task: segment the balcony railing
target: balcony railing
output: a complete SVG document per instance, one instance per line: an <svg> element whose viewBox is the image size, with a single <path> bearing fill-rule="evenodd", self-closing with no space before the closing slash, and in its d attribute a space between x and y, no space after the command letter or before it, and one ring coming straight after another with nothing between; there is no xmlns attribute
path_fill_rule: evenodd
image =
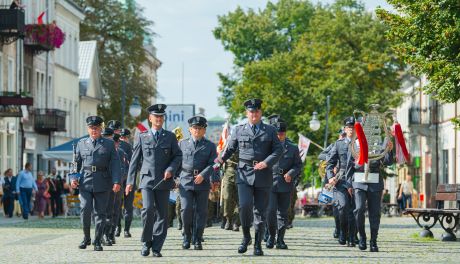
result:
<svg viewBox="0 0 460 264"><path fill-rule="evenodd" d="M19 38L24 37L25 17L24 9L15 8L17 9L10 9L9 6L0 6L0 43L9 44L15 41Z"/></svg>
<svg viewBox="0 0 460 264"><path fill-rule="evenodd" d="M55 109L34 109L34 128L37 133L44 134L48 134L51 132L61 132L66 131L66 112L61 110Z"/></svg>
<svg viewBox="0 0 460 264"><path fill-rule="evenodd" d="M410 107L408 112L409 116L409 125L429 125L431 122L432 117L429 115L432 114L428 112L427 108L423 108L412 106L414 107Z"/></svg>

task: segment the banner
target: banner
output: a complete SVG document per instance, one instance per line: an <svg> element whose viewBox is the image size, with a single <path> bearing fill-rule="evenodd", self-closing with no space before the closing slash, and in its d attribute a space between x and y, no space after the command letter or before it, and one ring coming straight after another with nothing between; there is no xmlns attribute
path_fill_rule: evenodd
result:
<svg viewBox="0 0 460 264"><path fill-rule="evenodd" d="M311 141L306 137L299 133L299 139L298 146L300 154L300 155L302 162L306 162L305 161L307 155L308 149L310 145Z"/></svg>

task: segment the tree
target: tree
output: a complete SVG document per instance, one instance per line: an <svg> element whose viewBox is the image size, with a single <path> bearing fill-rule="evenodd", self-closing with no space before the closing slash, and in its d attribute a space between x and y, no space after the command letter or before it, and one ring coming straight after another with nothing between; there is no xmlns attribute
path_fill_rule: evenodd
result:
<svg viewBox="0 0 460 264"><path fill-rule="evenodd" d="M148 28L154 23L142 17L142 10L134 5L122 5L120 1L112 0L105 1L91 0L78 0L77 2L83 9L85 13L85 19L82 23L80 29L80 40L97 40L98 44L98 49L101 79L103 92L103 102L98 110L105 120L116 119L121 120L121 89L122 77L124 76L126 80L126 103L125 120L127 126L132 126L135 122L128 113L128 108L132 101L134 96L141 95L139 99L144 110L150 103L150 98L156 94L155 88L150 85L141 68L146 60L146 52L143 45L145 40L151 38L153 33Z"/></svg>
<svg viewBox="0 0 460 264"><path fill-rule="evenodd" d="M313 7L309 2L297 0L286 0L273 4L269 3L265 10L260 10L258 14L251 10L245 13L240 9L227 15L224 24L220 16L217 38L223 40L224 47L235 54L235 67L242 73L231 75L221 75L222 85L220 89L222 95L221 102L233 116L244 113L242 103L248 98L259 97L264 100L263 108L266 116L278 112L288 123L288 134L292 139L297 139L297 131L317 142L324 142L324 133L310 131L309 126L312 112L317 111L324 129L326 107L325 103L327 95L331 96L331 109L329 117L330 132L329 143L336 139L339 127L343 125L343 119L353 114L353 110L358 109L366 111L371 103L379 103L382 107L382 111L397 105L401 101L399 75L402 65L393 53L390 43L385 37L387 27L372 14L366 11L364 5L354 0L338 1L332 5L323 6L319 5ZM255 24L265 19L278 26L279 13L289 13L292 6L300 10L308 10L308 21L303 21L300 26L290 25L297 30L295 34L287 30L281 30L283 37L269 38L279 41L276 47L253 45L255 41L240 39L233 41L243 30L258 28ZM275 35L271 30L277 27L267 26L259 31L254 29L251 33L252 39L262 40ZM241 26L239 19L229 23L227 18L236 16L241 17L253 17L249 20L245 18ZM318 149L312 147L313 154L318 153ZM247 54L260 54L250 56ZM276 29L277 34L281 31ZM291 40L284 42L280 40Z"/></svg>
<svg viewBox="0 0 460 264"><path fill-rule="evenodd" d="M423 87L424 92L443 102L453 103L460 99L460 6L460 2L456 0L420 0L416 1L404 0L387 0L393 6L396 12L390 12L383 9L378 9L376 14L388 25L387 35L390 40L394 41L394 50L396 54L408 64L410 65L413 72L418 75L425 75L429 78L429 83Z"/></svg>

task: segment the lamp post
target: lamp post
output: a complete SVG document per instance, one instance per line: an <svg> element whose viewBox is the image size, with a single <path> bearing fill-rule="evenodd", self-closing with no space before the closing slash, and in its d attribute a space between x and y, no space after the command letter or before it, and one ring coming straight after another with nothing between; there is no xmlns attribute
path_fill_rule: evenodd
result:
<svg viewBox="0 0 460 264"><path fill-rule="evenodd" d="M123 128L125 127L124 122L125 111L126 99L126 80L124 74L122 77L122 96L121 101L122 99L121 105L122 103L121 116L121 123Z"/></svg>
<svg viewBox="0 0 460 264"><path fill-rule="evenodd" d="M138 96L134 96L134 98L132 104L130 105L129 112L132 117L136 118L140 115L142 110L139 102L139 98Z"/></svg>
<svg viewBox="0 0 460 264"><path fill-rule="evenodd" d="M326 124L325 128L324 145L324 150L327 146L328 134L328 122L330 107L330 96L327 96L326 105L326 114L325 118ZM320 122L317 117L318 113L313 111L312 118L309 123L310 129L313 131L318 131L320 127Z"/></svg>

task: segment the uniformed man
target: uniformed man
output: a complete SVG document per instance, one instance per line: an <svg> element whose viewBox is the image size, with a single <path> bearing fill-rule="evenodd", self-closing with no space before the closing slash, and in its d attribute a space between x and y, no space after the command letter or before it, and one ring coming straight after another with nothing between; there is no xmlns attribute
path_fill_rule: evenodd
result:
<svg viewBox="0 0 460 264"><path fill-rule="evenodd" d="M80 243L79 248L84 249L91 244L90 232L91 218L91 213L94 211L96 229L95 227L94 251L103 251L101 243L106 219L106 210L110 191L118 192L120 189L120 160L113 141L101 138L102 127L103 119L97 116L91 116L86 119L88 129L89 137L82 139L77 143L76 150L76 160L77 171L80 172L81 177L71 179L71 185L73 189L79 187L81 206L81 219L83 227L84 237L83 241Z"/></svg>
<svg viewBox="0 0 460 264"><path fill-rule="evenodd" d="M339 212L338 210L336 201L334 200L332 203L332 210L335 223L335 227L333 233L333 237L335 238L339 238L340 228ZM334 146L335 142L331 144L328 147L322 151L318 157L318 159L322 161L327 162L327 157L329 153L333 146ZM339 130L339 139L342 139L346 137L346 134L344 129L343 128ZM326 176L325 175L323 185L327 184L328 180ZM339 167L335 167L334 169L334 173L336 173L338 168Z"/></svg>
<svg viewBox="0 0 460 264"><path fill-rule="evenodd" d="M124 192L122 201L123 207L122 215L124 220L124 237L127 238L131 237L130 228L133 217L133 210L134 192L130 192L127 196ZM129 142L129 137L131 133L129 129L123 128L120 132L120 148L125 152L127 161L129 166L133 151L130 143ZM116 234L119 234L121 231L121 217L118 225ZM123 184L122 189L126 188L127 173L123 179Z"/></svg>
<svg viewBox="0 0 460 264"><path fill-rule="evenodd" d="M334 199L337 204L339 215L340 225L339 244L346 245L348 239L348 246L353 247L355 246L355 222L353 212L354 207L352 186L350 179L352 178L354 171L354 160L349 147L353 133L355 120L352 116L344 120L346 136L345 138L337 140L330 151L327 158L326 175L329 184L334 186ZM334 167L339 167L337 172Z"/></svg>
<svg viewBox="0 0 460 264"><path fill-rule="evenodd" d="M238 193L237 188L236 179L238 160L238 153L235 153L232 157L225 162L224 167L224 172L222 180L223 211L223 215L225 222L224 229L227 230L239 231L240 222L239 217L238 206Z"/></svg>
<svg viewBox="0 0 460 264"><path fill-rule="evenodd" d="M378 160L369 161L368 174L374 174L375 178L378 178L378 182L368 183L358 180L358 174L363 174L366 166L355 165L355 172L352 180L352 184L354 191L356 208L354 212L357 227L360 237L358 246L360 250L366 250L367 248L365 226L365 219L366 203L367 201L367 206L370 228L371 233L370 246L370 252L378 252L377 239L379 229L381 213L381 203L382 193L384 186L383 178L380 169L381 165L388 166L393 164L393 154L392 150L393 146L392 141L384 142L384 147L388 143L390 151L384 155L384 157ZM367 176L371 179L371 175Z"/></svg>
<svg viewBox="0 0 460 264"><path fill-rule="evenodd" d="M226 161L237 151L239 151L238 174L237 183L238 187L240 219L243 230L243 239L238 251L240 254L246 252L251 239L250 230L251 224L254 224L255 232L254 255L259 256L263 255L261 244L264 234L266 212L273 180L271 167L276 163L282 154L283 148L277 136L277 132L273 126L267 125L261 121L262 114L261 105L263 100L257 99L253 99L245 101L246 113L248 123L237 126L231 136L226 149L224 151L222 157L215 160L221 164Z"/></svg>
<svg viewBox="0 0 460 264"><path fill-rule="evenodd" d="M173 133L162 128L165 118L165 113L166 105L162 104L156 104L151 106L147 109L149 113L149 121L153 124L150 130L140 133L136 138L132 156L129 168L127 183L125 191L126 195L131 192L136 181L136 174L139 167L141 177L139 187L142 191L143 207L141 213L143 224L143 229L141 237L142 246L141 253L142 256L148 256L151 248L154 257L162 257L160 252L166 238L168 225L167 220L169 197L170 190L174 187L175 183L173 178L182 161L182 152L178 145L176 137Z"/></svg>
<svg viewBox="0 0 460 264"><path fill-rule="evenodd" d="M217 156L215 144L204 137L206 132L207 122L206 118L199 116L193 116L188 120L191 137L180 142L179 145L183 153L182 166L179 181L179 188L181 200L181 215L183 223L184 235L182 249L189 249L191 244L192 234L192 230L196 232L194 250L202 250L202 246L201 241L207 218L208 200L211 182L213 181L213 177L214 171L212 167Z"/></svg>
<svg viewBox="0 0 460 264"><path fill-rule="evenodd" d="M276 249L286 249L288 248L284 241L284 237L288 223L287 214L290 202L291 193L294 188L294 181L299 176L302 166L302 162L300 156L298 147L286 137L287 123L281 119L279 115L272 115L270 118L270 124L274 126L278 131L277 135L284 148L282 155L278 162L273 165L273 185L270 196L267 220L267 224L269 232L269 236L265 246L268 248L273 248L275 243L275 237L278 233L276 240Z"/></svg>

